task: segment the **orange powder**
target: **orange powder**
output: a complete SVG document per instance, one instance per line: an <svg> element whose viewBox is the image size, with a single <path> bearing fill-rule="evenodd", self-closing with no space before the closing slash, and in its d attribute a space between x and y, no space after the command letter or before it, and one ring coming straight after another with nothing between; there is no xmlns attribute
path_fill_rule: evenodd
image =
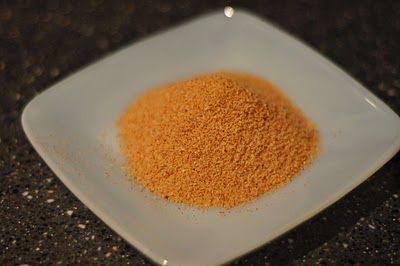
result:
<svg viewBox="0 0 400 266"><path fill-rule="evenodd" d="M131 104L118 120L120 147L126 158L126 172L140 185L163 198L173 202L186 204L202 208L207 207L215 207L230 208L249 201L288 182L311 162L318 148L318 135L314 127L289 100L282 95L273 85L258 77L246 74L227 72L221 72L196 77L156 88L147 92Z"/></svg>

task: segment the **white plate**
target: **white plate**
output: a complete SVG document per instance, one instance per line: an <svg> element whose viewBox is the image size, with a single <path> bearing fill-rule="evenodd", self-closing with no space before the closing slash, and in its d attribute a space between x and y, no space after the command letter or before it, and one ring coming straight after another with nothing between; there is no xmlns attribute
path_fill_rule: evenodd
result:
<svg viewBox="0 0 400 266"><path fill-rule="evenodd" d="M136 43L90 66L55 85L38 96L25 108L22 118L24 130L37 151L68 188L101 219L131 244L157 263L172 265L213 265L223 263L252 250L269 241L314 215L340 198L371 175L398 151L400 144L400 124L398 116L394 112L362 86L331 63L306 46L262 20L244 11L236 11L232 19L225 17L222 12L213 13L194 20L184 25ZM288 185L253 202L222 215L216 209L200 211L163 202L136 187L124 177L121 168L121 157L116 140L115 120L133 98L150 87L196 74L220 69L245 71L259 75L277 84L286 95L293 100L316 125L320 133L321 151L310 167Z"/></svg>

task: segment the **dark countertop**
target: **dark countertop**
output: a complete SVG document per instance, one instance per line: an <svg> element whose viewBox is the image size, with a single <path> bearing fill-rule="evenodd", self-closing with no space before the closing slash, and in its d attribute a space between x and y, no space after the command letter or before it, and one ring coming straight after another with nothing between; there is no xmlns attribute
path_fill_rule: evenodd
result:
<svg viewBox="0 0 400 266"><path fill-rule="evenodd" d="M299 38L335 62L371 90L399 114L400 106L400 1L307 1L238 1L192 1L180 0L172 2L160 1L75 1L54 1L16 1L12 4L0 6L0 246L0 264L122 264L147 265L151 263L112 231L78 200L57 178L43 162L26 139L20 124L20 114L26 103L39 92L83 66L126 44L204 12L220 8L228 3L234 6L243 6L268 19ZM315 217L271 243L234 262L233 265L334 264L400 264L400 155L396 156L364 183L338 202Z"/></svg>

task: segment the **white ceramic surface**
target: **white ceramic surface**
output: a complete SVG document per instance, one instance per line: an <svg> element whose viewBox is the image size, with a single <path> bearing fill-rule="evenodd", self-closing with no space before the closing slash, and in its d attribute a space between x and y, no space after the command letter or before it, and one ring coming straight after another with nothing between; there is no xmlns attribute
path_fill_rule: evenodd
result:
<svg viewBox="0 0 400 266"><path fill-rule="evenodd" d="M367 178L387 161L398 151L400 143L400 124L398 116L377 98L341 70L306 46L262 20L242 10L236 10L232 19L225 17L222 11L203 16L181 26L133 44L82 70L55 85L34 98L24 111L22 121L25 132L35 148L55 173L75 195L108 225L130 243L157 263L172 265L213 265L226 262L258 247L297 225L336 201ZM164 202L139 189L124 177L121 168L121 157L116 140L115 121L129 102L145 90L159 84L214 70L239 70L257 74L277 84L286 95L293 100L316 125L321 136L321 151L310 167L288 185L247 205L236 208L222 216L217 209L201 211Z"/></svg>

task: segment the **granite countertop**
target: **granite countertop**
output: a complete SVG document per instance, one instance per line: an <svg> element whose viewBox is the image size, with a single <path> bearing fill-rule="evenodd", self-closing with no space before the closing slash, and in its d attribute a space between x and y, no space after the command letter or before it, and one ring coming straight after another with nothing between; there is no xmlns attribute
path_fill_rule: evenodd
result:
<svg viewBox="0 0 400 266"><path fill-rule="evenodd" d="M76 198L58 179L44 163L29 143L22 130L20 120L21 111L28 101L41 91L80 68L129 43L202 13L220 8L227 4L244 7L269 20L296 36L335 62L371 90L399 114L400 106L400 1L310 1L185 1L99 1L54 1L15 1L12 5L0 5L0 257L0 264L115 264L152 265L147 259L113 232ZM232 265L367 264L400 264L400 155L396 156L364 183L332 206L290 232L269 244L235 261Z"/></svg>

